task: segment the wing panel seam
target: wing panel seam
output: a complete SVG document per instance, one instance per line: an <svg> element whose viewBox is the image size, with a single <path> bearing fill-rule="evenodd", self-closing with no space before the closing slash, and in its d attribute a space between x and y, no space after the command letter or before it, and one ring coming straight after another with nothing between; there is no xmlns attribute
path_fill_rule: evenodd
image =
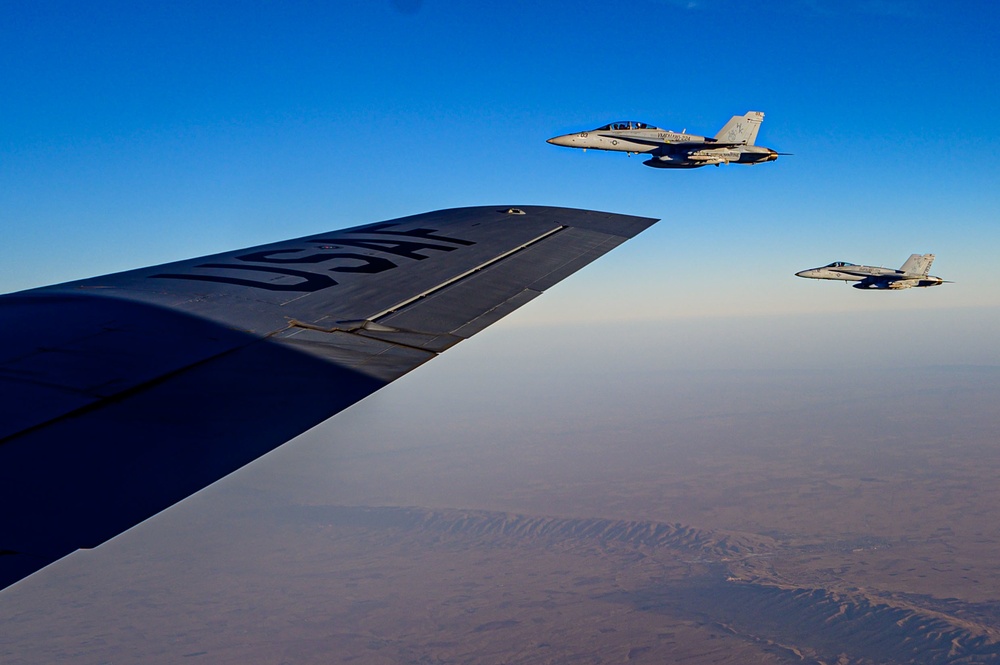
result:
<svg viewBox="0 0 1000 665"><path fill-rule="evenodd" d="M542 241L570 227L564 225L560 225L543 234L464 272L399 303L388 308L368 318L368 321L374 322L379 319L395 313L417 301L455 284L477 272L497 263Z"/></svg>

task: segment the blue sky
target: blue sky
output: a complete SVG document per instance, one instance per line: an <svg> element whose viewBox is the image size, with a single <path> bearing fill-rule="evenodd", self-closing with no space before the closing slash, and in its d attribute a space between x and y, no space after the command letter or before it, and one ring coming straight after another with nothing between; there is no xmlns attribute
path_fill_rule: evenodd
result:
<svg viewBox="0 0 1000 665"><path fill-rule="evenodd" d="M939 310L942 324L1000 308L1000 278L994 259L1000 236L1000 139L994 130L1000 84L1000 14L990 2L807 1L748 4L727 0L609 3L397 1L330 3L172 3L151 8L130 3L3 2L0 26L0 266L0 291L11 291L450 206L508 202L564 205L662 217L664 222L519 313L513 323L634 321ZM637 157L553 147L545 138L626 118L711 135L731 116L752 109L767 113L757 142L792 155L767 165L664 172L644 167ZM912 251L938 254L933 273L957 282L940 288L890 294L857 292L838 284L797 280L794 271L838 260L898 266Z"/></svg>

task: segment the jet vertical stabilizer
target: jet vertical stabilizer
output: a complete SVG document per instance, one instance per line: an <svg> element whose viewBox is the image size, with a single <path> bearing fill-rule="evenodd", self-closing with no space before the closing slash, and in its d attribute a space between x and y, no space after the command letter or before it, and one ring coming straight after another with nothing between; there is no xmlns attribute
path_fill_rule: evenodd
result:
<svg viewBox="0 0 1000 665"><path fill-rule="evenodd" d="M901 267L900 271L906 274L920 275L926 277L929 273L930 268L935 258L935 254L926 254L922 255L916 254L912 254Z"/></svg>
<svg viewBox="0 0 1000 665"><path fill-rule="evenodd" d="M754 145L759 129L764 117L764 112L751 111L742 116L733 116L730 120L714 137L716 141L728 143L743 143L747 145Z"/></svg>

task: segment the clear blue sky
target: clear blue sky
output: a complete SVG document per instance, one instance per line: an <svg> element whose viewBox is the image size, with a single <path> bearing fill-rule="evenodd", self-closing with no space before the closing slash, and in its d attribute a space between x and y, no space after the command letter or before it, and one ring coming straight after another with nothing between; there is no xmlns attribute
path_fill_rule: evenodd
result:
<svg viewBox="0 0 1000 665"><path fill-rule="evenodd" d="M995 131L1000 83L1000 13L993 2L814 0L754 3L718 0L579 3L387 0L382 2L113 3L3 2L0 26L0 291L11 291L444 207L512 202L574 206L661 217L665 221L531 306L516 321L607 321L929 310L943 327L971 314L995 322L1000 304L1000 276L995 257L1000 241L1000 138ZM762 166L660 172L622 155L547 146L545 138L626 118L711 135L732 115L754 109L767 113L757 142L793 155ZM956 282L939 288L897 293L859 293L840 284L794 279L794 271L837 260L898 266L912 251L938 254L933 273Z"/></svg>

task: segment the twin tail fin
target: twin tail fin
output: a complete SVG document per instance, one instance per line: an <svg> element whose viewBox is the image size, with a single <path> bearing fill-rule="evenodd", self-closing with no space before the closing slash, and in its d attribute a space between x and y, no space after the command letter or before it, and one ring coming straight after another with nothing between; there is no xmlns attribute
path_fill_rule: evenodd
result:
<svg viewBox="0 0 1000 665"><path fill-rule="evenodd" d="M764 112L751 111L742 116L733 116L730 120L714 137L716 141L726 143L754 145L759 129L764 117Z"/></svg>
<svg viewBox="0 0 1000 665"><path fill-rule="evenodd" d="M903 274L911 274L926 277L929 273L930 268L935 258L935 254L926 254L922 255L916 254L912 254L904 263L900 269Z"/></svg>

